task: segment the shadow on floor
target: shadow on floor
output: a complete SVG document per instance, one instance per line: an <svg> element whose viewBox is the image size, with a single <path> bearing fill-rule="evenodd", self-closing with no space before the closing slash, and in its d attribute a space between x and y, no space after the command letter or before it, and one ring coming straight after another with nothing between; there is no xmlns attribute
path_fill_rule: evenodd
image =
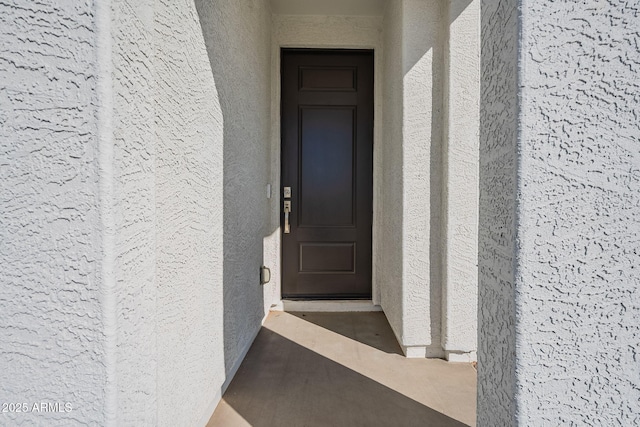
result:
<svg viewBox="0 0 640 427"><path fill-rule="evenodd" d="M263 327L237 374L208 424L209 427L220 426L230 426L237 427L247 425L259 427L282 426L430 426L457 427L466 425L426 406L400 393L300 345L271 330ZM332 330L333 322L322 316L310 316L306 313L305 320L317 322L324 328L327 322Z"/></svg>
<svg viewBox="0 0 640 427"><path fill-rule="evenodd" d="M289 314L346 337L377 349L386 353L403 355L402 351L392 330L383 312L369 312L364 316L355 316L350 312L339 313L333 312L329 313L319 312L289 312Z"/></svg>

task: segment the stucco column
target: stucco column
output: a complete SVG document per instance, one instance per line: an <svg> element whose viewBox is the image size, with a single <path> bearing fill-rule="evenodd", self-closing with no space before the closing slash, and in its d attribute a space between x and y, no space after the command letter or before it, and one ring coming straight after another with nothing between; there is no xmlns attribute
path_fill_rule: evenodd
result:
<svg viewBox="0 0 640 427"><path fill-rule="evenodd" d="M442 357L440 338L440 286L436 285L439 271L439 262L433 262L434 253L438 253L439 228L438 224L440 213L438 197L441 173L439 168L442 131L442 72L443 68L441 11L443 7L439 1L404 0L402 6L402 61L403 65L402 148L403 199L402 204L402 329L401 345L408 357Z"/></svg>
<svg viewBox="0 0 640 427"><path fill-rule="evenodd" d="M449 361L474 361L477 344L477 260L478 206L478 151L480 40L480 0L450 0L447 9L447 36L445 44L445 88L444 103L445 119L443 145L443 204L442 333L442 346Z"/></svg>
<svg viewBox="0 0 640 427"><path fill-rule="evenodd" d="M482 34L480 168L478 426L515 425L636 425L640 419L640 366L639 359L640 319L640 222L637 217L640 207L640 79L638 5L632 2L602 1L567 2L501 1L485 0L482 4Z"/></svg>

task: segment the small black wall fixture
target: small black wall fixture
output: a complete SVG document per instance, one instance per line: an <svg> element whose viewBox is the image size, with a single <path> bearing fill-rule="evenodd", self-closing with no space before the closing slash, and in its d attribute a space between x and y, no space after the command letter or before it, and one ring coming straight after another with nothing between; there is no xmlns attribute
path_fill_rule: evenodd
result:
<svg viewBox="0 0 640 427"><path fill-rule="evenodd" d="M269 268L265 266L261 266L260 269L260 281L262 285L269 283L271 274Z"/></svg>

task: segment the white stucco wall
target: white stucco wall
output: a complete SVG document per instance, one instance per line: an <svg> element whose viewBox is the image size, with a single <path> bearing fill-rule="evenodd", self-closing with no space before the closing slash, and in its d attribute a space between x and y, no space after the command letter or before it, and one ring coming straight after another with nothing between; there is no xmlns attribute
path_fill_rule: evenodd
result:
<svg viewBox="0 0 640 427"><path fill-rule="evenodd" d="M96 11L92 4L62 1L52 4L25 2L0 3L0 290L0 402L32 404L66 402L71 403L71 412L53 413L0 413L0 425L68 425L79 420L93 420L97 425L105 422L105 388L107 381L102 306L103 299L102 242L98 173L99 163L98 141L101 128L99 124L97 83L100 72L97 59L98 34Z"/></svg>
<svg viewBox="0 0 640 427"><path fill-rule="evenodd" d="M503 1L483 0L481 20L481 89L480 142L480 188L478 278L478 377L477 426L513 425L515 421L516 402L514 398L516 355L515 320L515 278L514 263L517 245L515 232L516 210L516 156L518 97L517 90L517 67L518 41L516 1Z"/></svg>
<svg viewBox="0 0 640 427"><path fill-rule="evenodd" d="M62 2L53 7L28 2L2 7L1 99L2 195L2 287L6 293L0 300L0 362L3 367L0 396L2 402L70 402L71 412L36 414L1 414L0 424L59 425L94 423L101 425L204 425L261 324L265 312L258 275L268 214L264 186L268 180L270 57L270 12L265 2L250 0L228 4L115 0L81 5Z"/></svg>
<svg viewBox="0 0 640 427"><path fill-rule="evenodd" d="M154 23L154 54L156 143L155 168L155 206L157 218L156 248L157 322L157 410L159 425L196 425L209 415L225 379L224 350L223 255L223 168L224 130L226 124L218 83L207 52L208 42L201 26L204 15L191 1L156 3Z"/></svg>
<svg viewBox="0 0 640 427"><path fill-rule="evenodd" d="M110 273L113 287L109 299L113 304L105 325L114 353L108 364L111 370L108 406L109 422L119 424L157 425L157 386L156 376L158 365L156 330L157 319L156 312L157 287L155 282L156 256L155 158L156 150L155 126L154 31L153 1L120 0L103 4L110 31L105 42L111 43L99 52L99 59L104 67L110 67L111 79L105 81L105 89L111 90L110 101L101 103L101 108L111 111L110 131L103 141L103 153L110 153L101 173L101 179L109 189L109 199L104 199L105 209L111 221L109 225L110 245L107 264L111 266Z"/></svg>
<svg viewBox="0 0 640 427"><path fill-rule="evenodd" d="M633 425L640 422L640 366L638 356L640 305L638 286L640 282L638 244L640 229L637 214L640 203L639 95L638 8L630 3L592 1L583 3L551 3L523 2L520 17L516 13L516 2L505 2L497 8L488 1L483 20L483 56L484 106L490 115L483 116L481 162L482 208L489 210L482 219L481 264L479 395L479 425L517 424L522 425ZM499 197L506 198L508 210L500 210ZM506 163L508 174L497 170Z"/></svg>
<svg viewBox="0 0 640 427"><path fill-rule="evenodd" d="M443 5L439 0L404 0L402 25L403 39L402 51L403 77L403 134L402 142L403 158L403 296L403 320L402 347L414 347L406 353L414 352L418 355L436 357L442 355L441 340L441 276L440 272L441 174L441 165L443 81L443 44L444 40Z"/></svg>
<svg viewBox="0 0 640 427"><path fill-rule="evenodd" d="M386 251L380 267L381 304L405 352L411 357L438 357L443 355L441 340L441 215L443 96L443 43L444 27L442 19L443 9L440 2L404 0L388 3L384 18L385 62L385 83L384 128L382 206L382 245Z"/></svg>
<svg viewBox="0 0 640 427"><path fill-rule="evenodd" d="M374 265L379 283L381 306L400 343L403 329L402 314L402 232L403 217L401 213L403 204L402 195L402 170L403 166L402 151L402 11L402 0L390 0L385 8L383 35L385 51L384 55L383 108L383 129L381 185L380 191L373 194L380 198L380 214L381 240L380 250L375 254Z"/></svg>
<svg viewBox="0 0 640 427"><path fill-rule="evenodd" d="M448 360L466 361L474 359L477 346L477 292L478 282L477 265L478 243L478 156L480 92L480 0L449 0L445 12L445 29L444 113L442 210L443 214L442 249L442 345Z"/></svg>
<svg viewBox="0 0 640 427"><path fill-rule="evenodd" d="M221 307L224 311L224 338L225 364L228 375L237 369L260 327L269 305L265 300L258 270L264 261L263 239L274 231L269 225L270 213L266 189L270 179L270 152L271 102L270 98L271 82L271 14L268 2L256 0L229 2L197 1L212 70L218 91L224 123L223 182L224 201L214 209L224 213L224 299Z"/></svg>
<svg viewBox="0 0 640 427"><path fill-rule="evenodd" d="M268 216L264 189L267 173L269 95L269 12L263 2L247 1L223 4L183 1L160 4L114 1L113 15L114 179L116 234L114 275L118 278L117 297L117 423L172 425L197 425L206 423L259 328L265 314L257 271L262 261L262 241Z"/></svg>
<svg viewBox="0 0 640 427"><path fill-rule="evenodd" d="M520 62L521 119L518 222L519 252L516 280L518 412L517 417L521 425L537 420L542 424L567 424L632 425L640 423L640 269L640 144L640 49L640 7L637 3L588 1L582 4L544 4L526 1L523 14Z"/></svg>

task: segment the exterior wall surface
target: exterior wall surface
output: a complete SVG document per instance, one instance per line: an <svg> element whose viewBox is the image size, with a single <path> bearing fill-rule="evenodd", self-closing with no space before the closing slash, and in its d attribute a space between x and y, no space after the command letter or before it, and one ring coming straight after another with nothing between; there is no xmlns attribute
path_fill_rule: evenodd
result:
<svg viewBox="0 0 640 427"><path fill-rule="evenodd" d="M223 320L223 211L223 157L225 121L216 77L212 70L207 51L208 42L201 26L201 11L189 0L155 3L153 71L155 77L154 98L156 128L155 167L155 207L157 218L156 244L157 322L157 412L159 425L196 425L209 416L225 379Z"/></svg>
<svg viewBox="0 0 640 427"><path fill-rule="evenodd" d="M526 1L522 19L521 82L521 120L519 188L519 247L516 306L518 340L517 376L518 420L522 426L538 419L539 424L561 424L632 425L640 423L640 251L640 79L640 4L622 1L571 3L543 3Z"/></svg>
<svg viewBox="0 0 640 427"><path fill-rule="evenodd" d="M223 202L212 207L212 212L222 213L224 222L223 266L224 284L224 299L216 302L216 307L223 310L225 368L228 375L235 372L258 331L269 305L264 300L263 289L260 283L260 267L264 261L263 239L274 231L269 226L270 213L266 189L269 182L270 135L271 43L271 14L268 3L261 0L228 1L199 1L195 2L199 12L208 55L219 96L223 123ZM203 251L203 256L211 256Z"/></svg>
<svg viewBox="0 0 640 427"><path fill-rule="evenodd" d="M403 327L401 343L409 356L430 357L442 357L441 336L441 276L440 272L441 184L441 151L443 118L442 104L444 28L442 21L443 11L442 3L438 0L404 0L402 13L403 115L402 153L403 157L403 203L402 208L403 220L402 243L403 265L402 296L403 305L402 312Z"/></svg>
<svg viewBox="0 0 640 427"><path fill-rule="evenodd" d="M442 316L442 345L448 360L468 361L475 358L477 346L477 307L478 201L478 160L480 77L480 0L450 0L446 9L445 76L444 115L442 207L443 211L442 251L443 270L442 277L443 301Z"/></svg>
<svg viewBox="0 0 640 427"><path fill-rule="evenodd" d="M516 349L515 297L516 211L516 164L518 97L517 87L518 65L518 41L516 0L483 0L481 20L482 43L481 74L480 155L479 265L478 314L478 383L477 424L481 426L514 425L516 409L515 390Z"/></svg>
<svg viewBox="0 0 640 427"><path fill-rule="evenodd" d="M383 168L381 246L385 248L380 265L381 304L400 343L409 357L439 357L443 355L441 340L441 214L443 99L443 42L442 5L437 1L404 0L387 3L384 21L385 59L385 84Z"/></svg>
<svg viewBox="0 0 640 427"><path fill-rule="evenodd" d="M500 164L496 156L501 153L510 175L498 174L495 167L482 177L481 211L487 207L486 228L481 235L481 292L479 383L479 425L634 425L640 422L640 366L638 359L640 304L638 285L640 281L638 243L640 224L636 215L640 206L639 90L638 7L627 2L540 3L526 1L522 6L521 16L516 16L515 3L493 6L491 1L483 12L483 48L487 62L483 62L483 102L500 126L491 127L483 118L481 167ZM506 198L501 212L495 194L501 178ZM497 400L512 403L510 407L489 405ZM502 357L506 360L508 369L495 363ZM515 50L519 30L521 50ZM509 109L504 106L505 99L514 103Z"/></svg>
<svg viewBox="0 0 640 427"><path fill-rule="evenodd" d="M402 231L403 217L400 213L403 205L402 188L403 183L402 176L403 165L402 150L402 21L402 0L390 0L387 5L384 18L384 76L383 91L384 97L383 114L382 175L380 194L381 201L380 206L381 242L380 249L374 260L380 291L380 304L399 342L403 334L402 309Z"/></svg>
<svg viewBox="0 0 640 427"><path fill-rule="evenodd" d="M100 124L98 86L100 72L97 55L99 32L95 6L89 2L70 1L51 2L3 2L0 6L0 364L0 402L28 403L29 413L0 413L0 425L61 425L90 420L101 425L106 421L105 409L107 377L105 362L106 344L103 315L102 227L100 214L99 151ZM31 412L33 403L71 403L71 412Z"/></svg>
<svg viewBox="0 0 640 427"><path fill-rule="evenodd" d="M154 24L153 1L119 0L103 4L110 24L109 45L101 51L99 59L104 66L110 65L111 80L104 80L111 92L111 100L102 103L101 108L111 110L109 134L105 134L103 147L112 146L112 150L103 152L110 154L101 171L102 180L110 190L104 204L113 223L108 224L111 237L107 263L111 265L112 293L109 300L114 301L104 325L112 341L112 359L109 363L112 373L108 404L109 422L118 424L157 425L157 383L156 373L158 368L156 314L157 287L155 282L156 253L155 158L156 149L154 97L155 93L154 66Z"/></svg>
<svg viewBox="0 0 640 427"><path fill-rule="evenodd" d="M269 119L270 12L265 2L167 2L115 0L78 5L59 1L55 7L27 2L0 6L2 47L0 73L2 77L0 134L2 187L1 268L0 326L1 402L70 402L71 412L1 414L0 424L57 425L83 424L110 425L204 425L260 326L264 311L258 275L268 214L264 185L268 181Z"/></svg>

